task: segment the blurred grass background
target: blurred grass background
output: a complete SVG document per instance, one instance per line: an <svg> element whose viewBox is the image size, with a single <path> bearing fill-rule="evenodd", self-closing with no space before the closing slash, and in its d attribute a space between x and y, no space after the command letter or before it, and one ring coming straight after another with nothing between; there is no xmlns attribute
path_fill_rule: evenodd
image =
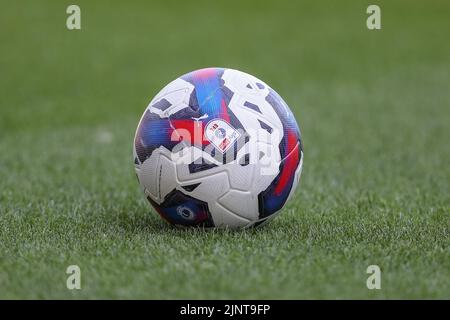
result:
<svg viewBox="0 0 450 320"><path fill-rule="evenodd" d="M75 2L81 7L82 31L66 30L67 1L0 1L0 30L0 298L432 298L450 298L450 217L449 202L450 44L448 40L450 4L443 1L376 1L381 8L382 30L370 31L366 27L368 1L213 1L194 1ZM303 132L305 151L305 164L301 184L294 199L273 223L259 230L242 232L179 230L166 225L151 211L135 181L131 152L135 127L148 102L165 84L188 71L209 66L236 68L261 78L281 94L294 112ZM67 291L65 269L70 263L79 265L82 272L82 291ZM366 287L366 267L374 263L382 268L382 290L369 291Z"/></svg>

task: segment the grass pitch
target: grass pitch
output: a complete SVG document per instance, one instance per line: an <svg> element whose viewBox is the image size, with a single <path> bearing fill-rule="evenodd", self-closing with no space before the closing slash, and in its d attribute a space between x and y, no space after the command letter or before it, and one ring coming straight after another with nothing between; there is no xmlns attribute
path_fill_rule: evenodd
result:
<svg viewBox="0 0 450 320"><path fill-rule="evenodd" d="M65 26L67 2L1 1L0 22L0 298L291 298L450 298L450 212L449 203L450 43L448 39L450 4L436 1L378 1L382 11L382 30L370 32L366 27L368 1L294 3L290 1L208 2L117 3L81 1L82 31L68 31ZM187 71L209 66L231 67L253 74L272 85L285 99L300 122L305 148L304 172L295 197L272 223L261 229L240 232L222 231L181 230L166 225L150 208L139 189L134 175L131 151L135 127L149 100L168 82ZM67 290L65 268L72 264L80 265L82 290ZM375 264L381 267L381 290L366 289L366 267Z"/></svg>

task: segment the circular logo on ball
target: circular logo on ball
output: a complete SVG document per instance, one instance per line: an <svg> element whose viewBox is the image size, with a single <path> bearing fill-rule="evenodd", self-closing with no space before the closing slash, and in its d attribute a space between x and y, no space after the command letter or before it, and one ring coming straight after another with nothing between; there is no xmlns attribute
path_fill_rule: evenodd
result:
<svg viewBox="0 0 450 320"><path fill-rule="evenodd" d="M195 218L195 214L194 213L191 209L186 206L178 206L177 209L177 214L183 218L187 220L192 220Z"/></svg>
<svg viewBox="0 0 450 320"><path fill-rule="evenodd" d="M215 132L216 137L219 138L224 138L226 134L226 130L223 128L218 128Z"/></svg>
<svg viewBox="0 0 450 320"><path fill-rule="evenodd" d="M205 136L221 153L225 153L233 144L240 136L240 133L228 123L221 119L214 119L209 121L205 129Z"/></svg>

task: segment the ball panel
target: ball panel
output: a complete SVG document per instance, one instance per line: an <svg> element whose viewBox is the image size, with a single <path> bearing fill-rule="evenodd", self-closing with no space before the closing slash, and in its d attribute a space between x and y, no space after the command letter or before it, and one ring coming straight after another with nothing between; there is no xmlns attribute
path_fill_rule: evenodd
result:
<svg viewBox="0 0 450 320"><path fill-rule="evenodd" d="M288 146L295 141L295 146L289 155L282 160L280 164L280 172L267 189L260 193L258 197L259 205L260 218L264 218L273 214L280 210L284 206L288 199L290 194L294 191L298 181L298 177L296 177L296 173L301 165L302 152L300 148L300 144L292 137L287 139L291 141Z"/></svg>
<svg viewBox="0 0 450 320"><path fill-rule="evenodd" d="M209 213L208 206L206 203L184 194L178 190L174 190L168 194L163 202L159 204L157 203L148 196L148 200L163 219L174 225L190 226L213 227L214 223Z"/></svg>
<svg viewBox="0 0 450 320"><path fill-rule="evenodd" d="M230 211L235 213L241 217L245 218L251 221L257 220L259 216L258 207L257 196L252 193L247 191L247 192L235 190L231 190L217 200L220 204L224 207Z"/></svg>

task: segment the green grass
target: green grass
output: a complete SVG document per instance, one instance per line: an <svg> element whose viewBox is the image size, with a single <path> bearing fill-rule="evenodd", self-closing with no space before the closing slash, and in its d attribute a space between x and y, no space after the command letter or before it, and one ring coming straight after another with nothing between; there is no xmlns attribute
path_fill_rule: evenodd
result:
<svg viewBox="0 0 450 320"><path fill-rule="evenodd" d="M448 40L450 4L437 1L376 1L382 7L382 31L368 31L365 26L367 1L293 3L286 1L213 2L150 4L143 2L129 4L77 1L82 11L82 31L67 31L65 25L67 1L0 1L0 298L329 298L450 298L450 213L449 202L450 44ZM301 183L294 198L277 218L264 228L242 232L185 230L168 226L152 212L140 191L134 175L131 151L134 130L146 105L163 85L187 71L208 66L234 67L253 74L272 85L290 105L301 125L305 149L305 163ZM81 266L82 291L67 290L65 268L72 263ZM382 268L382 290L366 289L366 268L373 263Z"/></svg>

